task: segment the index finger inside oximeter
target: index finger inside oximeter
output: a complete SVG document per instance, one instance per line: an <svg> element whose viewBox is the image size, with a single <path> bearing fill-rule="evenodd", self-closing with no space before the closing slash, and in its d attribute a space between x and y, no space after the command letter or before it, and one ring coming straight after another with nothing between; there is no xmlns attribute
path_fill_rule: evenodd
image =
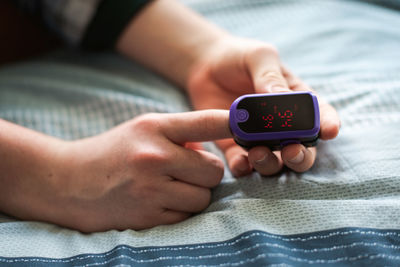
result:
<svg viewBox="0 0 400 267"><path fill-rule="evenodd" d="M230 115L229 120L232 133L237 144L247 149L256 146L266 146L274 150L278 150L286 145L294 143L300 143L306 146L315 146L319 137L320 125L320 117L317 97L310 92L291 92L291 93L257 94L244 95L235 100L230 109Z"/></svg>

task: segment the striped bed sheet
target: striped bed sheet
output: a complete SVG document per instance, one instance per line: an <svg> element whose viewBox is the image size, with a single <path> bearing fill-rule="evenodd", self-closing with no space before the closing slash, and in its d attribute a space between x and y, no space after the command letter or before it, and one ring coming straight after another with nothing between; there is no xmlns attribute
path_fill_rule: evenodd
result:
<svg viewBox="0 0 400 267"><path fill-rule="evenodd" d="M400 1L284 0L184 0L185 3L215 23L240 36L255 38L275 44L279 49L282 59L289 68L309 84L338 110L343 122L339 138L329 142L321 141L318 146L318 157L311 171L300 174L286 170L272 177L266 178L254 173L242 179L234 179L227 167L221 185L213 190L212 203L205 211L177 224L157 227L140 231L129 230L87 234L40 222L20 221L4 214L0 214L0 266L296 266L367 266L400 266ZM71 51L59 51L36 60L0 68L0 117L50 135L69 140L95 135L135 116L149 112L182 112L190 109L186 96L171 84L140 66L112 53L83 53ZM223 157L212 143L206 143L207 149Z"/></svg>

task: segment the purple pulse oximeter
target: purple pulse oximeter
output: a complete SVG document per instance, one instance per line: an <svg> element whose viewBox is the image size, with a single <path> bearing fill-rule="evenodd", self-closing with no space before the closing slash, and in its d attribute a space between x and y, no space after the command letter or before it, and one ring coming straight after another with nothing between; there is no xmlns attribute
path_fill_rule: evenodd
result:
<svg viewBox="0 0 400 267"><path fill-rule="evenodd" d="M320 117L318 101L316 96L310 92L291 92L289 93L259 94L252 94L244 95L236 99L231 106L229 118L230 128L233 134L235 142L246 149L249 149L256 146L266 146L273 150L278 150L287 145L295 143L302 144L306 146L315 146L319 137L320 125Z"/></svg>

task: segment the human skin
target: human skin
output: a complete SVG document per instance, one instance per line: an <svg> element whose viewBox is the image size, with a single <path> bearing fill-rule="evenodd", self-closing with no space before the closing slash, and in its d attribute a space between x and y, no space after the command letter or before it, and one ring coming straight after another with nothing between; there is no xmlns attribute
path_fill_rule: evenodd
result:
<svg viewBox="0 0 400 267"><path fill-rule="evenodd" d="M221 159L209 152L185 147L188 142L200 142L232 137L228 125L228 110L208 110L203 111L169 114L148 114L137 117L97 136L74 141L62 141L5 121L0 120L0 156L1 160L0 165L0 210L24 220L33 220L49 222L86 232L103 231L111 229L143 229L158 225L175 223L185 219L193 213L199 212L209 205L211 193L210 189L218 185L223 176L224 168Z"/></svg>
<svg viewBox="0 0 400 267"><path fill-rule="evenodd" d="M193 104L196 109L207 109L211 108L228 109L233 101L238 97L244 94L255 93L267 93L293 91L313 91L310 87L292 74L281 62L276 48L269 44L254 40L235 37L205 20L197 14L173 0L158 0L151 4L137 16L126 29L117 43L117 50L131 58L144 64L179 85L187 91ZM288 145L278 152L273 152L265 147L256 147L247 152L237 145L232 139L216 142L224 153L232 173L236 176L242 176L248 174L254 169L264 175L269 175L279 172L284 165L297 172L303 172L312 167L316 156L316 148L306 148L300 144ZM338 115L333 107L320 98L321 126L321 138L326 140L335 138L339 131L340 123Z"/></svg>
<svg viewBox="0 0 400 267"><path fill-rule="evenodd" d="M0 210L21 219L44 221L86 232L101 231L112 229L143 229L162 224L176 223L206 208L210 201L211 189L219 184L224 172L222 160L209 152L189 148L189 142L215 141L224 152L232 172L237 176L245 175L254 169L265 176L278 172L284 164L295 171L304 172L312 166L316 155L316 148L305 148L301 145L289 145L280 152L272 152L266 147L256 147L247 152L236 145L232 140L228 125L228 113L227 108L236 97L246 93L306 90L312 90L282 66L275 48L262 42L234 37L173 0L158 0L151 3L134 18L121 35L116 45L116 50L162 75L187 91L194 106L203 111L169 114L147 114L128 121L100 135L74 141L65 141L44 135L0 119ZM335 138L339 129L339 120L336 112L331 106L320 99L321 121L321 138L326 139Z"/></svg>

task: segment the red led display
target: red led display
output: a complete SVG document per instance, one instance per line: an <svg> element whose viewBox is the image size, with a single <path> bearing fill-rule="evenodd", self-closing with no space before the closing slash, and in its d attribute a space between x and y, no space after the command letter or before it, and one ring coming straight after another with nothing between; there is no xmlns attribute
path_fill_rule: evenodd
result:
<svg viewBox="0 0 400 267"><path fill-rule="evenodd" d="M262 116L262 119L266 122L266 126L265 124L264 128L272 128L272 123L274 119L274 116L270 114L266 116Z"/></svg>
<svg viewBox="0 0 400 267"><path fill-rule="evenodd" d="M292 122L292 117L293 119L295 113L288 109L283 112L278 111L279 109L277 105L274 105L274 110L275 118L272 114L264 115L263 114L262 118L265 122L264 128L273 128L274 119L276 118L279 120L278 124L274 124L281 127L286 127L288 128L293 127ZM294 107L294 110L297 110L297 103ZM261 103L261 106L267 106L263 103Z"/></svg>
<svg viewBox="0 0 400 267"><path fill-rule="evenodd" d="M238 105L238 109L243 109L247 110L249 114L249 118L247 121L239 123L239 127L244 131L248 133L267 132L292 131L311 129L314 124L314 112L313 103L311 97L308 95L292 94L294 95L276 96L269 96L249 98L243 99Z"/></svg>

